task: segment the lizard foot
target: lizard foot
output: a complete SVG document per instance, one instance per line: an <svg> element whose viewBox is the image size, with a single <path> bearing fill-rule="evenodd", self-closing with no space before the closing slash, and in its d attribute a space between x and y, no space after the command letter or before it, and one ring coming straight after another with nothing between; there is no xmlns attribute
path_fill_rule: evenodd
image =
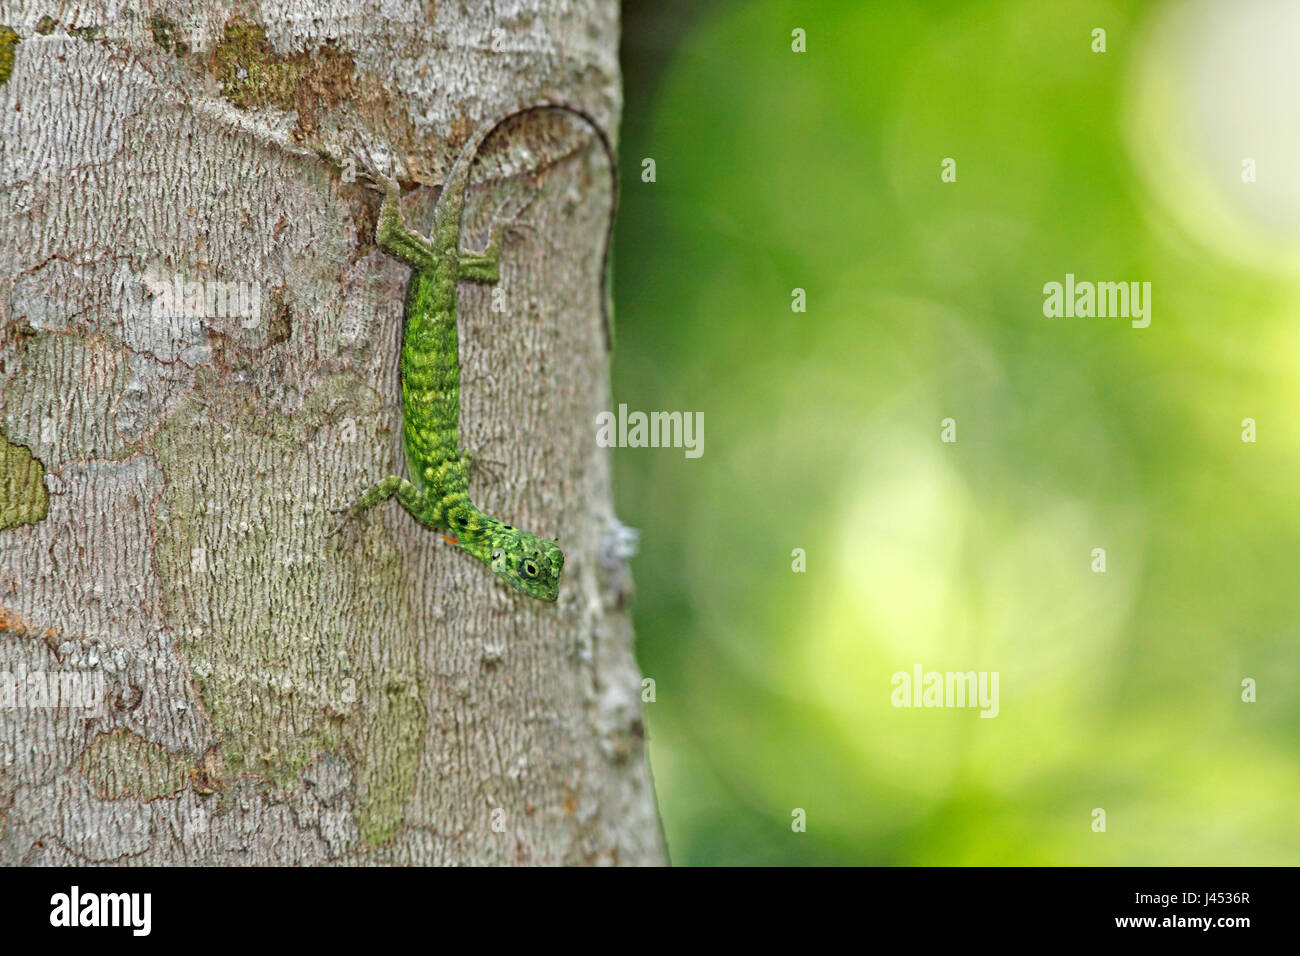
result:
<svg viewBox="0 0 1300 956"><path fill-rule="evenodd" d="M341 515L341 517L332 530L328 532L325 536L327 540L336 536L349 522L353 516L353 510L352 506L347 506L343 507L329 509L329 514L336 515Z"/></svg>
<svg viewBox="0 0 1300 956"><path fill-rule="evenodd" d="M495 236L509 233L517 235L527 232L536 232L537 226L529 220L523 218L523 214L531 207L540 194L540 188L532 188L524 199L517 204L512 212L505 214L506 207L517 201L517 189L499 205L492 218L489 234Z"/></svg>
<svg viewBox="0 0 1300 956"><path fill-rule="evenodd" d="M388 175L358 133L353 132L353 140L348 149L349 153L358 166L358 174L373 188L388 196L396 196L400 193L398 183L392 176Z"/></svg>

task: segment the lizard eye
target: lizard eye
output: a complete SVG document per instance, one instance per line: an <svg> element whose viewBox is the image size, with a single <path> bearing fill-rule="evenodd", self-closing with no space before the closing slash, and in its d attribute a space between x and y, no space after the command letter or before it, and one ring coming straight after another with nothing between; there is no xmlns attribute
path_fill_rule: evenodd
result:
<svg viewBox="0 0 1300 956"><path fill-rule="evenodd" d="M520 569L522 574L528 578L535 578L538 573L538 566L533 560L525 560L521 565Z"/></svg>

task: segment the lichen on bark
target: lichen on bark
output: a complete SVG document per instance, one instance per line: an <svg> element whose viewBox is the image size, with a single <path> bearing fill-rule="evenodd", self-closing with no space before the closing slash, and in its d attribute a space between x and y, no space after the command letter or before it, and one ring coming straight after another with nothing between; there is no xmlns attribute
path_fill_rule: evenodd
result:
<svg viewBox="0 0 1300 956"><path fill-rule="evenodd" d="M0 531L44 520L48 512L49 496L44 483L45 469L42 462L33 456L30 450L0 435Z"/></svg>
<svg viewBox="0 0 1300 956"><path fill-rule="evenodd" d="M11 75L14 63L15 49L19 41L18 34L8 26L0 25L0 85L7 83Z"/></svg>
<svg viewBox="0 0 1300 956"><path fill-rule="evenodd" d="M193 754L172 753L123 727L112 732L96 736L78 762L80 772L88 779L102 798L108 800L130 798L145 801L171 795L185 788L190 780Z"/></svg>
<svg viewBox="0 0 1300 956"><path fill-rule="evenodd" d="M352 374L328 378L295 416L257 409L251 395L212 396L180 408L152 442L167 479L159 512L157 563L168 613L217 736L229 775L261 778L280 788L292 787L302 769L327 752L346 751L357 767L357 825L368 845L387 843L402 820L402 807L414 784L426 719L418 648L403 601L403 570L396 549L379 526L360 525L364 558L324 540L334 520L322 503L346 497L342 479L331 471L324 442L337 440L330 416L360 401L357 418L374 421L374 395ZM385 453L387 434L377 432L356 438ZM304 503L288 489L311 486L316 492ZM222 461L222 480L209 481L210 468Z"/></svg>
<svg viewBox="0 0 1300 956"><path fill-rule="evenodd" d="M334 107L352 93L354 68L351 55L331 45L322 46L314 53L277 54L272 50L262 25L236 16L224 24L221 41L212 49L209 63L226 99L243 110L269 106L298 112L298 135L310 134L315 128L317 111Z"/></svg>

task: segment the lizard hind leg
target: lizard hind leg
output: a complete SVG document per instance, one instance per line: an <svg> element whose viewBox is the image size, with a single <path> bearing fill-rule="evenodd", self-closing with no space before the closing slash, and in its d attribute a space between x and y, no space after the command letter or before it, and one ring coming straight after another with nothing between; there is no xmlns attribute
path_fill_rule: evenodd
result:
<svg viewBox="0 0 1300 956"><path fill-rule="evenodd" d="M506 234L535 228L530 222L521 218L523 214L533 203L541 192L534 187L509 215L504 214L506 207L516 200L514 196L508 196L498 207L491 220L487 245L481 250L461 250L459 254L459 277L466 280L490 284L498 282L501 245Z"/></svg>
<svg viewBox="0 0 1300 956"><path fill-rule="evenodd" d="M483 474L493 483L499 483L504 476L505 466L502 462L483 458L473 452L461 449L460 462L465 471L467 477L476 474Z"/></svg>

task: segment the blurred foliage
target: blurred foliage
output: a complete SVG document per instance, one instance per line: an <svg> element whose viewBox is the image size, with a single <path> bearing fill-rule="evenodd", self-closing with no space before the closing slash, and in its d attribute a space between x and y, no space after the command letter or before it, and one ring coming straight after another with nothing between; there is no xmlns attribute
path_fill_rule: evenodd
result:
<svg viewBox="0 0 1300 956"><path fill-rule="evenodd" d="M1300 185L1295 182L1298 78L1269 37L1295 37L1298 5L1213 3L760 1L743 3L629 3L625 20L626 113L620 142L625 186L617 232L615 398L632 409L704 412L704 457L664 448L614 451L620 517L644 532L634 568L639 662L658 690L647 710L651 758L674 863L1069 864L1300 864L1298 806L1300 470ZM928 670L1000 672L1000 713L891 707L891 674L919 663ZM1125 319L1043 317L1043 283L1078 279L1152 282L1152 325L1134 330ZM642 157L656 159L657 183L638 181ZM1259 182L1241 182L1243 156L1258 161ZM957 159L957 183L940 182L942 158ZM1258 703L1240 701L1244 677L1258 680ZM943 418L956 419L958 442L939 442ZM791 572L792 548L807 549L807 573ZM807 810L808 833L791 832L793 808ZM793 288L807 289L807 313L791 312ZM808 53L791 52L793 28L806 29ZM1107 549L1107 573L1091 572L1094 547ZM1091 52L1093 28L1107 30L1107 53ZM1241 441L1245 417L1258 422L1258 443ZM1095 807L1107 810L1107 833L1091 831Z"/></svg>

